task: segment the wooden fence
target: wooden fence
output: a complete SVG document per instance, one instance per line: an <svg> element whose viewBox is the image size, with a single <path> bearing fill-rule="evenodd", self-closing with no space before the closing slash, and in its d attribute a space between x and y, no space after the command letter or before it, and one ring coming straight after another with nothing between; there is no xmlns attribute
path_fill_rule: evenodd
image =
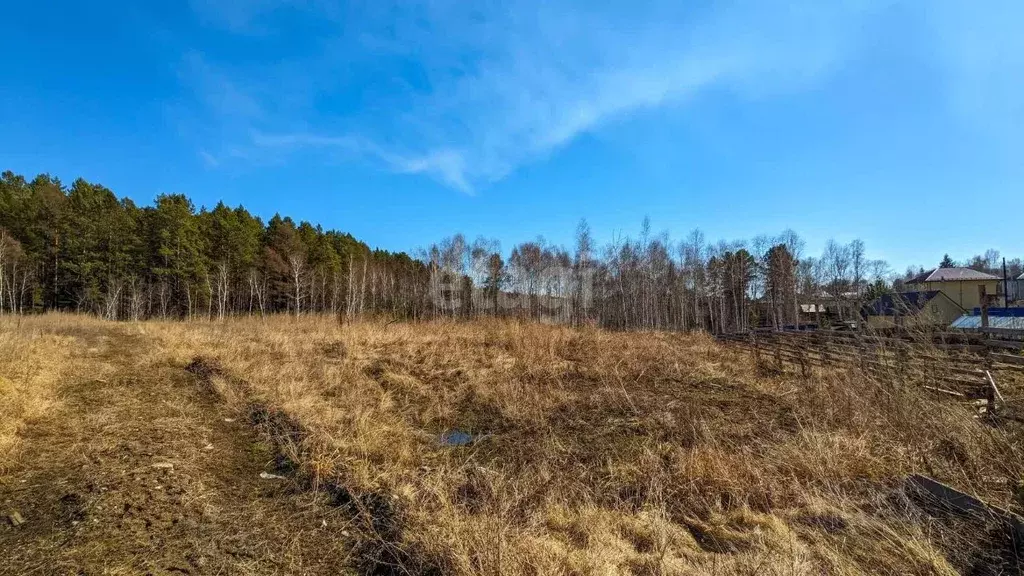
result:
<svg viewBox="0 0 1024 576"><path fill-rule="evenodd" d="M985 399L991 410L1002 395L995 381L1016 380L1024 376L1024 339L1018 340L991 333L874 334L832 331L785 331L756 330L748 332L718 335L718 340L749 348L760 365L773 365L781 371L785 365L796 366L806 377L812 367L851 367L884 381L916 383L936 392L969 400Z"/></svg>

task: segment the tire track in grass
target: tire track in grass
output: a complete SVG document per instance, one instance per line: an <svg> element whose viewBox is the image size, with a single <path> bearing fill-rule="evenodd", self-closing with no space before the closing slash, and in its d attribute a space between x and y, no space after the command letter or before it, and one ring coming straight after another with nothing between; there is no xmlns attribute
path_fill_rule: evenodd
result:
<svg viewBox="0 0 1024 576"><path fill-rule="evenodd" d="M113 366L113 376L96 379L86 378L64 388L61 408L27 427L23 455L0 487L0 502L6 510L17 510L26 522L16 528L6 521L0 531L0 574L352 574L352 546L346 535L350 516L330 505L325 495L306 492L287 479L262 478L259 474L273 469L275 453L247 423L197 386L194 378L176 365L158 360L144 360L148 341L111 324L108 346L95 357L73 359Z"/></svg>
<svg viewBox="0 0 1024 576"><path fill-rule="evenodd" d="M342 484L328 479L315 477L302 464L308 461L306 438L309 432L300 423L283 411L255 400L248 383L225 372L213 361L197 356L184 370L196 376L198 386L213 398L225 393L243 407L244 416L251 427L272 449L276 468L274 473L286 475L298 489L320 498L327 498L333 508L347 517L352 528L354 565L361 573L376 575L393 575L416 574L435 576L443 573L437 562L404 544L402 534L404 523L401 510L396 507L388 494L374 493L355 494ZM214 383L214 378L220 379L219 385Z"/></svg>

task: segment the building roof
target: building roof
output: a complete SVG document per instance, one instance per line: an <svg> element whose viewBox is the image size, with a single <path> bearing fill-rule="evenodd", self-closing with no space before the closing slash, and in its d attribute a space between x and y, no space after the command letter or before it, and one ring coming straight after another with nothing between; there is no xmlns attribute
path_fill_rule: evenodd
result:
<svg viewBox="0 0 1024 576"><path fill-rule="evenodd" d="M946 297L941 291L932 290L930 291L921 291L885 294L867 304L864 309L868 315L879 316L893 316L897 314L913 314L923 309L927 303L937 297Z"/></svg>
<svg viewBox="0 0 1024 576"><path fill-rule="evenodd" d="M1024 330L1024 317L989 316L989 328ZM950 328L961 329L981 329L981 317L978 315L963 315L951 324Z"/></svg>
<svg viewBox="0 0 1024 576"><path fill-rule="evenodd" d="M1018 306L1011 306L1007 307L990 307L988 312L990 317L1015 317L1024 318L1024 307ZM982 310L978 307L971 309L968 313L976 316L980 316Z"/></svg>
<svg viewBox="0 0 1024 576"><path fill-rule="evenodd" d="M960 281L999 280L1001 279L997 276L969 268L957 267L951 267L949 268L938 268L922 273L907 281L910 284L915 284L929 282Z"/></svg>

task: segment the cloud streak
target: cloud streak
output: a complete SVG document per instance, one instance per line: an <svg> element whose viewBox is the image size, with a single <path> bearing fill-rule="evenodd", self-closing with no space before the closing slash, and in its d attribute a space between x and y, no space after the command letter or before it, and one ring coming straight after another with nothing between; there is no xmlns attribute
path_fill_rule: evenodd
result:
<svg viewBox="0 0 1024 576"><path fill-rule="evenodd" d="M220 161L214 156L208 152L204 150L199 150L199 155L200 157L208 168L215 168L220 165Z"/></svg>
<svg viewBox="0 0 1024 576"><path fill-rule="evenodd" d="M329 136L305 133L270 134L254 132L251 139L253 144L260 148L291 152L312 149L327 149L380 161L391 171L406 174L426 174L457 190L467 193L472 193L472 187L465 178L466 170L464 157L460 152L444 148L433 150L425 154L403 154L388 150L368 139L354 135Z"/></svg>
<svg viewBox="0 0 1024 576"><path fill-rule="evenodd" d="M272 69L279 85L259 96L239 91L253 71L215 72L200 65L202 100L218 114L242 119L249 129L232 135L253 150L330 150L375 161L393 172L425 175L466 193L504 178L520 166L550 156L582 135L643 110L677 107L711 89L727 91L740 98L764 98L812 88L831 78L865 43L864 29L894 4L885 0L717 2L700 9L665 0L634 6L588 4L584 9L564 2L462 3L435 0L417 3L381 3L365 9L327 9L321 4L304 4L317 17L335 18L334 33L323 37L319 52ZM263 0L252 5L221 10L207 5L203 14L216 14L226 28L237 31L272 8ZM337 100L340 104L326 112L321 102Z"/></svg>

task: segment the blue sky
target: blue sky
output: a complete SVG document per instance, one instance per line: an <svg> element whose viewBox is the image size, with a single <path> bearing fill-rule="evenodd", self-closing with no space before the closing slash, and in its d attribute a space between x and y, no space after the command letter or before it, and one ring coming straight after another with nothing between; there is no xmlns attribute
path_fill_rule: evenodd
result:
<svg viewBox="0 0 1024 576"><path fill-rule="evenodd" d="M737 239L794 228L816 253L828 238L866 240L870 257L887 259L895 267L936 263L945 251L961 259L994 247L1011 256L1024 256L1020 211L1024 153L1024 4L1019 1L792 1L490 2L196 0L185 3L59 1L11 3L0 39L0 168L30 175L46 171L67 181L82 176L146 204L161 192L185 192L199 204L242 203L264 218L278 212L350 232L374 246L409 251L456 231L499 238L505 248L538 235L569 245L578 219L587 218L600 241L637 232L643 216L678 239L697 226L711 239Z"/></svg>

